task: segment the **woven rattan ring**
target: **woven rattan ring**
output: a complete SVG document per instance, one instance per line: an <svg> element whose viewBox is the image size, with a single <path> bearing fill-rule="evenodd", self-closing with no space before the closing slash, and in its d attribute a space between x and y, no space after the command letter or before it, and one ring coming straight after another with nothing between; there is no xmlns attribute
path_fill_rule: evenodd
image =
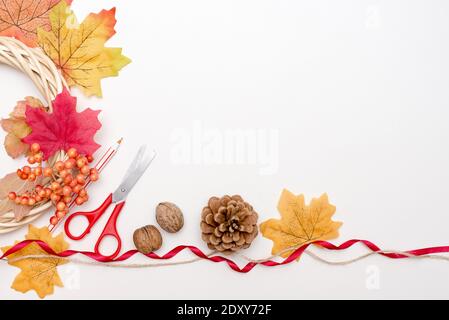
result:
<svg viewBox="0 0 449 320"><path fill-rule="evenodd" d="M46 101L51 113L52 109L51 101L59 94L66 85L65 81L55 65L45 54L40 48L30 48L21 42L13 38L7 37L0 37L0 63L8 65L26 74L34 83ZM27 224L41 216L44 212L52 206L51 200L35 206L24 218L16 222L13 212L8 212L0 217L0 234L13 231ZM52 164L65 156L61 153L57 153L53 158L49 159L49 163Z"/></svg>

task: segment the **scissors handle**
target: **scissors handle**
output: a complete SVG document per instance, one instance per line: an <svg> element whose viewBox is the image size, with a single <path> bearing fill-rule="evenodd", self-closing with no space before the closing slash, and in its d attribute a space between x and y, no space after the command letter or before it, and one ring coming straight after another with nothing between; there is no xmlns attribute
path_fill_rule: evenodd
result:
<svg viewBox="0 0 449 320"><path fill-rule="evenodd" d="M124 200L123 202L117 203L113 211L106 224L104 229L98 239L95 245L94 252L108 259L114 259L119 253L121 249L121 239L117 230L116 223L119 215L125 204ZM108 236L115 238L117 242L117 247L114 253L108 256L104 256L104 255L100 253L100 248L101 242Z"/></svg>
<svg viewBox="0 0 449 320"><path fill-rule="evenodd" d="M93 226L104 213L107 209L112 203L112 193L106 199L101 206L94 210L89 212L78 212L74 213L68 217L64 225L64 229L66 234L70 239L75 240L79 240L84 238L90 231ZM70 231L70 224L74 218L81 216L85 217L88 221L88 225L86 229L82 234L78 236L74 236Z"/></svg>

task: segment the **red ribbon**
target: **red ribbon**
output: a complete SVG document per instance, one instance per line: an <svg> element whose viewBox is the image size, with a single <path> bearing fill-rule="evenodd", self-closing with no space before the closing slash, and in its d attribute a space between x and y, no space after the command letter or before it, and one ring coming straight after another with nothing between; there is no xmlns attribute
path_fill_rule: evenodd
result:
<svg viewBox="0 0 449 320"><path fill-rule="evenodd" d="M261 262L249 262L241 269L235 262L228 258L221 256L208 256L195 246L183 245L178 246L161 256L155 253L145 254L149 258L159 260L167 260L172 258L182 251L187 249L200 258L214 262L225 262L232 270L242 273L246 273L250 271L258 264L269 267L279 266L288 264L299 258L310 245L317 245L329 250L344 250L349 248L358 243L361 243L373 252L378 252L379 254L392 259L397 259L410 258L410 255L415 256L422 256L439 253L449 253L449 246L432 247L405 251L404 254L398 253L393 253L381 252L382 250L372 242L365 240L352 239L345 242L339 245L335 245L326 241L317 241L306 244L298 248L282 261L278 262L272 260ZM93 252L69 250L57 253L45 242L38 240L25 240L15 245L4 253L0 258L3 259L19 251L25 247L33 243L37 244L46 252L51 255L65 258L77 254L83 255L99 262L118 262L127 260L139 252L136 250L131 250L114 259L111 259Z"/></svg>

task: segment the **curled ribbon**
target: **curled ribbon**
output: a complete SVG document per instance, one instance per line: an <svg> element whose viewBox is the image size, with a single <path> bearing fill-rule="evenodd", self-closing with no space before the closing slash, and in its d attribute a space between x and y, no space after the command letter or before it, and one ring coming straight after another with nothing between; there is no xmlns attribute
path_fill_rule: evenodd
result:
<svg viewBox="0 0 449 320"><path fill-rule="evenodd" d="M406 251L403 253L391 253L382 251L377 245L367 240L351 239L339 245L335 245L326 241L317 241L306 244L296 249L286 258L280 262L270 260L258 262L248 262L242 269L235 262L228 258L221 256L208 256L197 247L188 245L182 245L178 246L161 256L155 253L150 253L145 255L146 257L157 260L167 260L174 257L183 250L189 250L194 254L200 258L214 262L224 262L234 271L242 273L247 273L253 269L258 264L269 267L279 266L288 264L299 258L310 245L316 245L329 250L337 251L347 249L358 243L362 244L373 252L378 252L379 254L392 259L400 259L423 256L440 253L449 253L449 246L444 246L424 248ZM135 250L128 251L113 260L98 253L84 251L68 250L57 253L46 243L40 240L25 240L15 245L3 254L0 259L4 259L31 244L35 243L41 247L48 254L64 258L79 254L83 255L98 262L108 263L111 262L119 262L127 260L139 252Z"/></svg>

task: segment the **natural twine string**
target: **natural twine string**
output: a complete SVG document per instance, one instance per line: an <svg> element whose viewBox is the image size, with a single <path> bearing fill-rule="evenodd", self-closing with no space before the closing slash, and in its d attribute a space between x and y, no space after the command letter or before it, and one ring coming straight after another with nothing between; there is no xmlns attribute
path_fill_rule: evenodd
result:
<svg viewBox="0 0 449 320"><path fill-rule="evenodd" d="M309 250L302 252L317 261L329 265L339 266L348 265L363 260L373 255L394 254L403 255L415 259L430 259L448 261L449 263L449 256L435 254L431 255L419 256L413 255L407 252L394 250L384 250L367 253L350 259L335 261L326 259L315 253ZM189 264L203 260L203 258L198 257L175 262L157 263L119 263L115 262L109 263L103 263L95 261L87 261L75 258L57 258L65 261L78 264L93 266L104 266L114 268L145 268L184 265ZM275 258L278 258L285 253L293 251L301 247L301 245L287 248L276 254L262 259L253 259L237 253L237 256L249 262L258 263L266 262ZM1 261L12 263L28 259L44 259L55 258L55 256L53 255L42 254L44 255L28 255L8 260L5 258ZM217 251L213 251L206 254L208 258L218 253Z"/></svg>

